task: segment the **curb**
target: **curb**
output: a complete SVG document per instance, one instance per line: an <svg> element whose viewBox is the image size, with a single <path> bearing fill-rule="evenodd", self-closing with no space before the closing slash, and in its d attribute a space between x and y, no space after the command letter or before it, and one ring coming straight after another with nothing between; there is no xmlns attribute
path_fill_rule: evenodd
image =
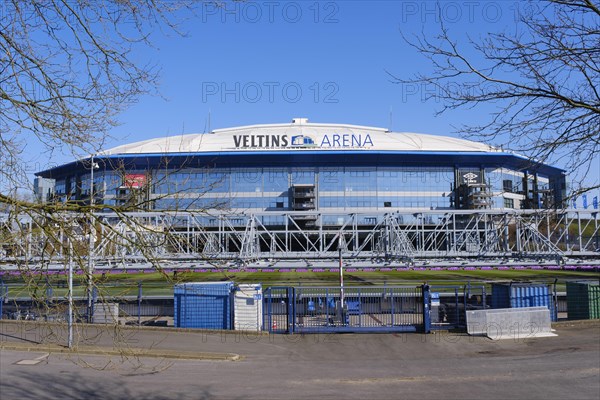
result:
<svg viewBox="0 0 600 400"><path fill-rule="evenodd" d="M34 352L39 352L86 355L119 356L125 356L151 358L183 359L188 360L230 361L237 361L241 360L241 355L234 353L216 353L186 352L156 349L133 348L125 347L121 349L117 348L108 348L85 346L75 347L71 349L56 345L46 345L42 344L38 345L27 344L9 343L0 343L0 350L8 350Z"/></svg>
<svg viewBox="0 0 600 400"><path fill-rule="evenodd" d="M585 320L565 320L552 322L552 326L555 327L581 326L586 327L586 326L591 327L593 327L600 326L600 319L589 319Z"/></svg>
<svg viewBox="0 0 600 400"><path fill-rule="evenodd" d="M189 328L179 328L171 326L163 327L130 325L90 323L80 323L73 324L75 326L83 328L89 327L92 328L106 328L137 331L136 330L174 333L178 332L189 333L204 335L214 335L218 334L229 335L239 335L256 336L258 337L271 335L272 333L265 331L230 330L225 330ZM67 327L66 323L62 322L32 321L0 319L0 324L15 325L37 325Z"/></svg>

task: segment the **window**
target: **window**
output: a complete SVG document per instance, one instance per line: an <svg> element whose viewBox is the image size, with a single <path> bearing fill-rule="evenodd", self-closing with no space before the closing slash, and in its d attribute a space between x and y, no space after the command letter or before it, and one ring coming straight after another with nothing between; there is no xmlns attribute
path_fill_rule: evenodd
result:
<svg viewBox="0 0 600 400"><path fill-rule="evenodd" d="M388 208L391 207L392 207L392 203L390 201L386 201L385 203L384 201L384 207Z"/></svg>
<svg viewBox="0 0 600 400"><path fill-rule="evenodd" d="M507 208L514 208L514 199L512 199L504 198L504 207Z"/></svg>
<svg viewBox="0 0 600 400"><path fill-rule="evenodd" d="M513 184L512 180L508 179L504 180L503 181L503 190L506 192L513 192Z"/></svg>
<svg viewBox="0 0 600 400"><path fill-rule="evenodd" d="M276 208L281 208L285 207L282 205L284 204L283 201L277 201L276 204Z"/></svg>

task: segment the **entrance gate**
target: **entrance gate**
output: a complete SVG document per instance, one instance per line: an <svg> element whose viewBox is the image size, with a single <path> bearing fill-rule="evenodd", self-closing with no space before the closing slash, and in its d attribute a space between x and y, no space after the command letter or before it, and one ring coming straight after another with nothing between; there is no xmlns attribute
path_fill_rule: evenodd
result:
<svg viewBox="0 0 600 400"><path fill-rule="evenodd" d="M433 285L428 287L429 301L430 308L429 317L431 323L430 330L436 330L457 329L466 327L466 310L486 309L486 293L485 286L451 286Z"/></svg>
<svg viewBox="0 0 600 400"><path fill-rule="evenodd" d="M263 330L267 330L271 333L293 333L293 301L294 288L290 287L270 287L263 290Z"/></svg>
<svg viewBox="0 0 600 400"><path fill-rule="evenodd" d="M408 332L422 330L423 324L424 306L421 286L386 286L380 287L370 286L368 287L345 287L343 295L339 287L272 287L264 290L264 329L274 333L310 333L333 332Z"/></svg>

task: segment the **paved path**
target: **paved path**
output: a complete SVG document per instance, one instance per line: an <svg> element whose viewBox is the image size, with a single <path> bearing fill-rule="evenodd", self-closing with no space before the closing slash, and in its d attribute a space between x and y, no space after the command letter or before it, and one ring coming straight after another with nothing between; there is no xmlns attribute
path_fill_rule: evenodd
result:
<svg viewBox="0 0 600 400"><path fill-rule="evenodd" d="M0 350L0 399L128 399L297 399L391 399L402 398L437 399L538 399L600 399L600 323L557 326L558 337L496 341L457 334L441 333L428 335L414 334L263 336L157 330L119 330L115 341L115 331L102 330L95 326L82 329L81 336L86 338L85 346L116 349L142 348L181 354L240 354L239 361L189 360L137 357L124 350L117 356L7 350ZM13 325L1 323L0 344L16 346L49 337L43 326L28 325L20 331ZM112 346L119 341L127 346Z"/></svg>

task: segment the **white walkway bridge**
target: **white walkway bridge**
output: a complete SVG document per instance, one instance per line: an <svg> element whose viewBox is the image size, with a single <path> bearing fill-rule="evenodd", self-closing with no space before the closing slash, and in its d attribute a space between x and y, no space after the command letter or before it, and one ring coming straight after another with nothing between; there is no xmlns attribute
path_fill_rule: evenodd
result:
<svg viewBox="0 0 600 400"><path fill-rule="evenodd" d="M551 210L495 211L418 210L381 212L270 212L256 213L198 212L165 212L25 215L10 213L0 214L0 271L27 268L64 269L69 259L78 260L81 265L93 265L95 269L224 267L299 268L335 267L340 260L355 267L484 265L489 266L516 265L600 265L600 223L598 210Z"/></svg>

